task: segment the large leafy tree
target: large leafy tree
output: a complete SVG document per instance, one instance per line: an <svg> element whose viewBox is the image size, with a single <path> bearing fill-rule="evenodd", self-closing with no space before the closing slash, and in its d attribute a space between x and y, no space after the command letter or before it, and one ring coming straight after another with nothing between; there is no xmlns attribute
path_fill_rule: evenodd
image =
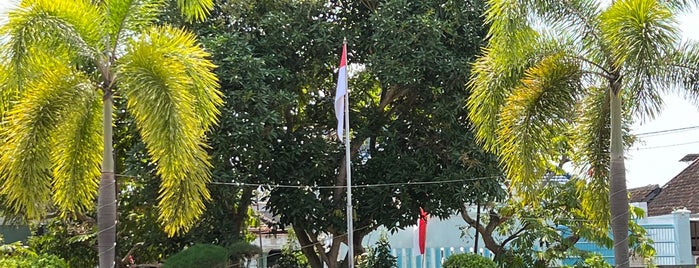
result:
<svg viewBox="0 0 699 268"><path fill-rule="evenodd" d="M93 208L94 197L98 193L98 232L100 267L114 266L116 223L116 194L112 137L114 98L124 99L127 108L134 117L140 135L161 179L159 194L159 220L168 234L173 235L187 230L203 212L205 200L210 198L206 185L211 177L205 142L205 133L216 121L222 101L212 64L191 33L165 25L156 25L157 17L169 1L150 1L27 0L21 2L20 7L9 14L9 22L2 30L8 39L3 45L1 61L2 104L0 110L3 143L0 147L0 194L15 211L34 219L44 215L48 207L55 205L60 211L80 213ZM181 11L191 19L204 18L212 4L210 0L178 1Z"/></svg>
<svg viewBox="0 0 699 268"><path fill-rule="evenodd" d="M332 106L335 84L333 70L337 64L343 38L348 38L349 61L365 68L356 72L350 83L353 178L355 184L383 184L383 186L354 188L355 249L360 250L362 237L379 226L398 228L414 224L421 206L434 216L449 216L464 203L487 198L500 187L498 181L499 170L494 156L485 152L473 141L464 106L468 92L463 87L468 75L464 73L480 48L486 32L480 15L484 7L480 1L448 1L441 3L430 1L222 1L205 24L197 27L204 44L213 52L226 101L220 124L211 137L216 153L216 161L231 164L228 176L216 177L232 191L246 191L245 183L269 185L269 207L286 225L291 224L312 267L338 267L337 257L346 238L343 149L334 132L335 121ZM440 184L424 184L435 181L445 181Z"/></svg>
<svg viewBox="0 0 699 268"><path fill-rule="evenodd" d="M605 4L593 0L537 1L490 0L485 15L490 26L488 43L474 67L469 85L472 92L468 102L469 114L476 127L478 139L491 151L498 155L512 185L527 204L537 191L552 158L560 155L560 148L551 145L555 137L566 136L570 139L570 152L574 162L591 181L591 187L583 194L583 207L600 229L606 228L611 221L617 267L629 267L628 232L629 210L624 163L624 132L635 118L652 118L662 107L661 93L681 90L696 99L698 86L696 81L699 46L693 42L681 43L675 15L687 9L692 1L621 0Z"/></svg>

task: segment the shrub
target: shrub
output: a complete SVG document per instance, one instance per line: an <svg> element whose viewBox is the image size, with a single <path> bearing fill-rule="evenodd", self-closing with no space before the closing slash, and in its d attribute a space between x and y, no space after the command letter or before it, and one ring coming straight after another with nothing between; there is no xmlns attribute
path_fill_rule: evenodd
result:
<svg viewBox="0 0 699 268"><path fill-rule="evenodd" d="M180 268L201 267L224 268L228 262L229 257L229 253L227 249L222 247L210 244L197 244L173 255L166 259L163 264L162 268Z"/></svg>
<svg viewBox="0 0 699 268"><path fill-rule="evenodd" d="M240 241L227 246L230 253L229 254L230 259L236 263L242 262L246 260L250 261L253 257L261 254L261 248L255 245L253 245L245 241Z"/></svg>
<svg viewBox="0 0 699 268"><path fill-rule="evenodd" d="M9 244L2 244L2 238L0 238L0 267L7 268L32 268L36 267L49 268L69 268L68 262L56 255L44 254L39 254L30 248L23 246L20 241Z"/></svg>
<svg viewBox="0 0 699 268"><path fill-rule="evenodd" d="M380 238L376 243L376 248L369 248L367 253L364 254L358 264L358 268L392 268L397 267L397 258L389 253L391 248L385 233L382 233Z"/></svg>
<svg viewBox="0 0 699 268"><path fill-rule="evenodd" d="M295 242L297 238L293 230L289 230L287 236L287 240L285 244L280 251L270 251L270 254L267 259L269 267L298 268L306 268L310 267L307 259L298 246Z"/></svg>
<svg viewBox="0 0 699 268"><path fill-rule="evenodd" d="M68 264L62 259L54 255L41 255L37 256L14 256L0 259L0 267L9 268L32 268L36 267L49 268L69 268Z"/></svg>
<svg viewBox="0 0 699 268"><path fill-rule="evenodd" d="M471 254L456 254L451 256L443 263L442 267L447 268L496 268L495 262L485 257L479 255Z"/></svg>
<svg viewBox="0 0 699 268"><path fill-rule="evenodd" d="M96 232L93 232L94 225L89 222L81 222L69 220L62 220L58 218L54 218L48 222L46 226L37 226L34 231L43 234L30 237L28 240L28 246L38 254L53 255L57 256L67 261L70 267L96 267L98 263L97 252L94 247L97 245L97 239Z"/></svg>

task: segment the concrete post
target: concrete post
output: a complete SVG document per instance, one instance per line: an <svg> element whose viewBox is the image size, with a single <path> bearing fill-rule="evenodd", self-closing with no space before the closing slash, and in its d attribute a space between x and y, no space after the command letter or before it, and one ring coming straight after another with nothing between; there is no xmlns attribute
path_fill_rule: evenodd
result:
<svg viewBox="0 0 699 268"><path fill-rule="evenodd" d="M691 250L690 220L690 211L686 209L678 209L672 212L673 216L673 221L675 228L675 250L676 254L675 258L676 262L675 265L680 265L695 264L694 261Z"/></svg>

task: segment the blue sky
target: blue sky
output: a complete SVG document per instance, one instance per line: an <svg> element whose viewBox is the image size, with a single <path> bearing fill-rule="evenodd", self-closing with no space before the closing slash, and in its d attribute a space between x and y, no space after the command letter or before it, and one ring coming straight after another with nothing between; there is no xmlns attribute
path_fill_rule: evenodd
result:
<svg viewBox="0 0 699 268"><path fill-rule="evenodd" d="M626 163L628 187L635 187L644 186L650 184L657 184L661 186L671 179L689 164L678 161L685 155L691 153L699 153L699 128L687 131L644 137L641 142L629 150ZM633 133L643 133L696 126L699 126L699 106L692 104L681 96L671 94L664 97L665 104L663 112L653 120L640 124L634 124ZM686 15L679 17L684 39L699 40L699 17L696 10L690 15ZM0 25L5 19L6 8L18 0L0 0Z"/></svg>

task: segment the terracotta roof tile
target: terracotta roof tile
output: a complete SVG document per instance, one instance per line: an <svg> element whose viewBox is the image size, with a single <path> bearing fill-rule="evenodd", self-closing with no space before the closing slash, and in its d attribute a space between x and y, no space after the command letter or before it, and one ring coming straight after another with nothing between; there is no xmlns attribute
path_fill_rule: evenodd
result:
<svg viewBox="0 0 699 268"><path fill-rule="evenodd" d="M695 161L687 167L666 184L663 187L661 191L652 201L648 203L648 215L651 216L670 214L676 208L684 207L695 213L699 212L699 161Z"/></svg>
<svg viewBox="0 0 699 268"><path fill-rule="evenodd" d="M652 184L646 186L635 188L629 189L630 197L630 202L650 202L659 193L661 188L656 184Z"/></svg>

